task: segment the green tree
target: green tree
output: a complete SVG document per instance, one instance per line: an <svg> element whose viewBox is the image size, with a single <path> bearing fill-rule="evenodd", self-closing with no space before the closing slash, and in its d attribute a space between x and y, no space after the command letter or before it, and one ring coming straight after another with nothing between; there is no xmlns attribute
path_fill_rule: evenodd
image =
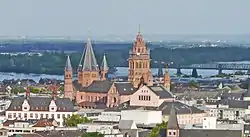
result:
<svg viewBox="0 0 250 137"><path fill-rule="evenodd" d="M27 91L22 87L16 87L11 89L11 93L14 94L23 93Z"/></svg>
<svg viewBox="0 0 250 137"><path fill-rule="evenodd" d="M86 123L92 122L86 117L83 117L77 114L73 114L72 116L64 119L64 122L66 126L73 127L77 126L77 124Z"/></svg>
<svg viewBox="0 0 250 137"><path fill-rule="evenodd" d="M29 86L30 92L33 93L39 93L41 90L40 89L35 87Z"/></svg>
<svg viewBox="0 0 250 137"><path fill-rule="evenodd" d="M159 135L159 131L162 129L166 128L167 126L167 124L164 120L161 124L157 124L156 127L153 128L149 135L149 137L157 137Z"/></svg>
<svg viewBox="0 0 250 137"><path fill-rule="evenodd" d="M198 88L199 87L198 84L199 83L197 83L193 80L189 82L189 87L192 88Z"/></svg>
<svg viewBox="0 0 250 137"><path fill-rule="evenodd" d="M104 137L104 135L100 133L96 132L88 132L90 133L85 133L80 137Z"/></svg>

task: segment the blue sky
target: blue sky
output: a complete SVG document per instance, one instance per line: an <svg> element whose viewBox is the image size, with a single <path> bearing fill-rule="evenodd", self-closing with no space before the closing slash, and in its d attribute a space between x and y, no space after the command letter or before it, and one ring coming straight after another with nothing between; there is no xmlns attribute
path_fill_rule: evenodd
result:
<svg viewBox="0 0 250 137"><path fill-rule="evenodd" d="M143 34L153 35L156 34L243 34L250 33L250 7L249 9L250 0L0 0L0 36L77 36L87 36L88 28L91 30L91 35L96 36L104 36L112 34L121 36L130 35L135 35L139 24L141 24L141 30Z"/></svg>

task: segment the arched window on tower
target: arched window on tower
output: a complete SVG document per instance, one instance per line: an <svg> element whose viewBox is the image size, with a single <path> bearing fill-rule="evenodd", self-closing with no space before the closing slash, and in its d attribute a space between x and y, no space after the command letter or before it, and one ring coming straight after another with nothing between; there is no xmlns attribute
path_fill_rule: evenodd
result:
<svg viewBox="0 0 250 137"><path fill-rule="evenodd" d="M139 68L142 68L142 62L139 63Z"/></svg>
<svg viewBox="0 0 250 137"><path fill-rule="evenodd" d="M140 67L139 66L138 62L136 62L136 68Z"/></svg>

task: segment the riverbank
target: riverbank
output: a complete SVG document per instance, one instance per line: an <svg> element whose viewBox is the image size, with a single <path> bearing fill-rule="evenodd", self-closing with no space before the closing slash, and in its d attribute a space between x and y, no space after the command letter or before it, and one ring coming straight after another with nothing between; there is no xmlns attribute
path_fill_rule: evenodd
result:
<svg viewBox="0 0 250 137"><path fill-rule="evenodd" d="M39 74L32 74L16 73L12 73L0 72L0 81L2 81L6 79L32 79L37 82L42 78L54 79L63 80L64 78L64 76L62 75L57 75ZM128 68L126 67L117 67L117 71L113 74L111 74L108 76L114 77L118 77L127 76L128 72ZM208 77L216 75L218 72L218 70L201 70L197 69L198 75L200 75L203 77ZM192 69L181 69L182 73L187 75L191 75L192 71ZM170 76L174 76L176 73L176 69L169 69L169 72ZM156 75L158 71L158 68L152 68L151 70L154 76L155 75ZM229 74L234 72L231 70L223 70L223 73ZM163 69L163 73L165 70L166 69Z"/></svg>

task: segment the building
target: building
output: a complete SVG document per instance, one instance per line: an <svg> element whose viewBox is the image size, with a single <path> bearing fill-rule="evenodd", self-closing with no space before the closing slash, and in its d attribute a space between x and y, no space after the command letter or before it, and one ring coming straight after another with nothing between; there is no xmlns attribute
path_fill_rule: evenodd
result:
<svg viewBox="0 0 250 137"><path fill-rule="evenodd" d="M132 83L134 86L135 87L139 87L139 86L141 83L141 78L143 78L146 85L153 85L153 78L150 67L150 52L146 46L146 42L144 41L139 28L138 34L137 34L135 42L134 42L132 50L129 53L129 58L128 60L129 64L128 81Z"/></svg>
<svg viewBox="0 0 250 137"><path fill-rule="evenodd" d="M133 106L144 106L157 107L161 105L164 101L168 101L172 102L174 98L173 99L173 95L168 89L161 85L157 86L150 86L144 85L135 92L130 96L130 105Z"/></svg>
<svg viewBox="0 0 250 137"><path fill-rule="evenodd" d="M102 108L118 106L119 104L127 101L130 99L130 95L133 94L136 89L133 86L130 82L118 82L112 81L105 80L101 81L94 81L87 87L80 87L78 93L77 91L76 102L77 102L79 107L84 108Z"/></svg>
<svg viewBox="0 0 250 137"><path fill-rule="evenodd" d="M162 113L161 111L147 110L125 110L121 111L121 120L131 120L135 122L135 124L148 125L157 124L162 123Z"/></svg>
<svg viewBox="0 0 250 137"><path fill-rule="evenodd" d="M177 115L176 114L176 110L174 106L174 104L171 108L169 119L167 125L167 126L165 129L161 129L159 135L159 137L241 137L242 135L242 131L240 130L232 130L214 129L181 129L178 123Z"/></svg>
<svg viewBox="0 0 250 137"><path fill-rule="evenodd" d="M64 71L64 97L67 98L71 98L69 99L73 100L75 96L75 92L73 90L73 72L71 64L70 58L68 55Z"/></svg>
<svg viewBox="0 0 250 137"><path fill-rule="evenodd" d="M62 127L63 125L64 118L70 117L75 111L74 108L73 104L70 100L69 98L56 98L56 94L54 92L53 97L54 98L42 97L30 97L30 93L28 89L25 96L27 97L15 97L11 103L9 108L7 109L5 114L6 118L6 120L16 120L14 119L22 120L43 119L43 118L50 119L55 119L59 126Z"/></svg>

